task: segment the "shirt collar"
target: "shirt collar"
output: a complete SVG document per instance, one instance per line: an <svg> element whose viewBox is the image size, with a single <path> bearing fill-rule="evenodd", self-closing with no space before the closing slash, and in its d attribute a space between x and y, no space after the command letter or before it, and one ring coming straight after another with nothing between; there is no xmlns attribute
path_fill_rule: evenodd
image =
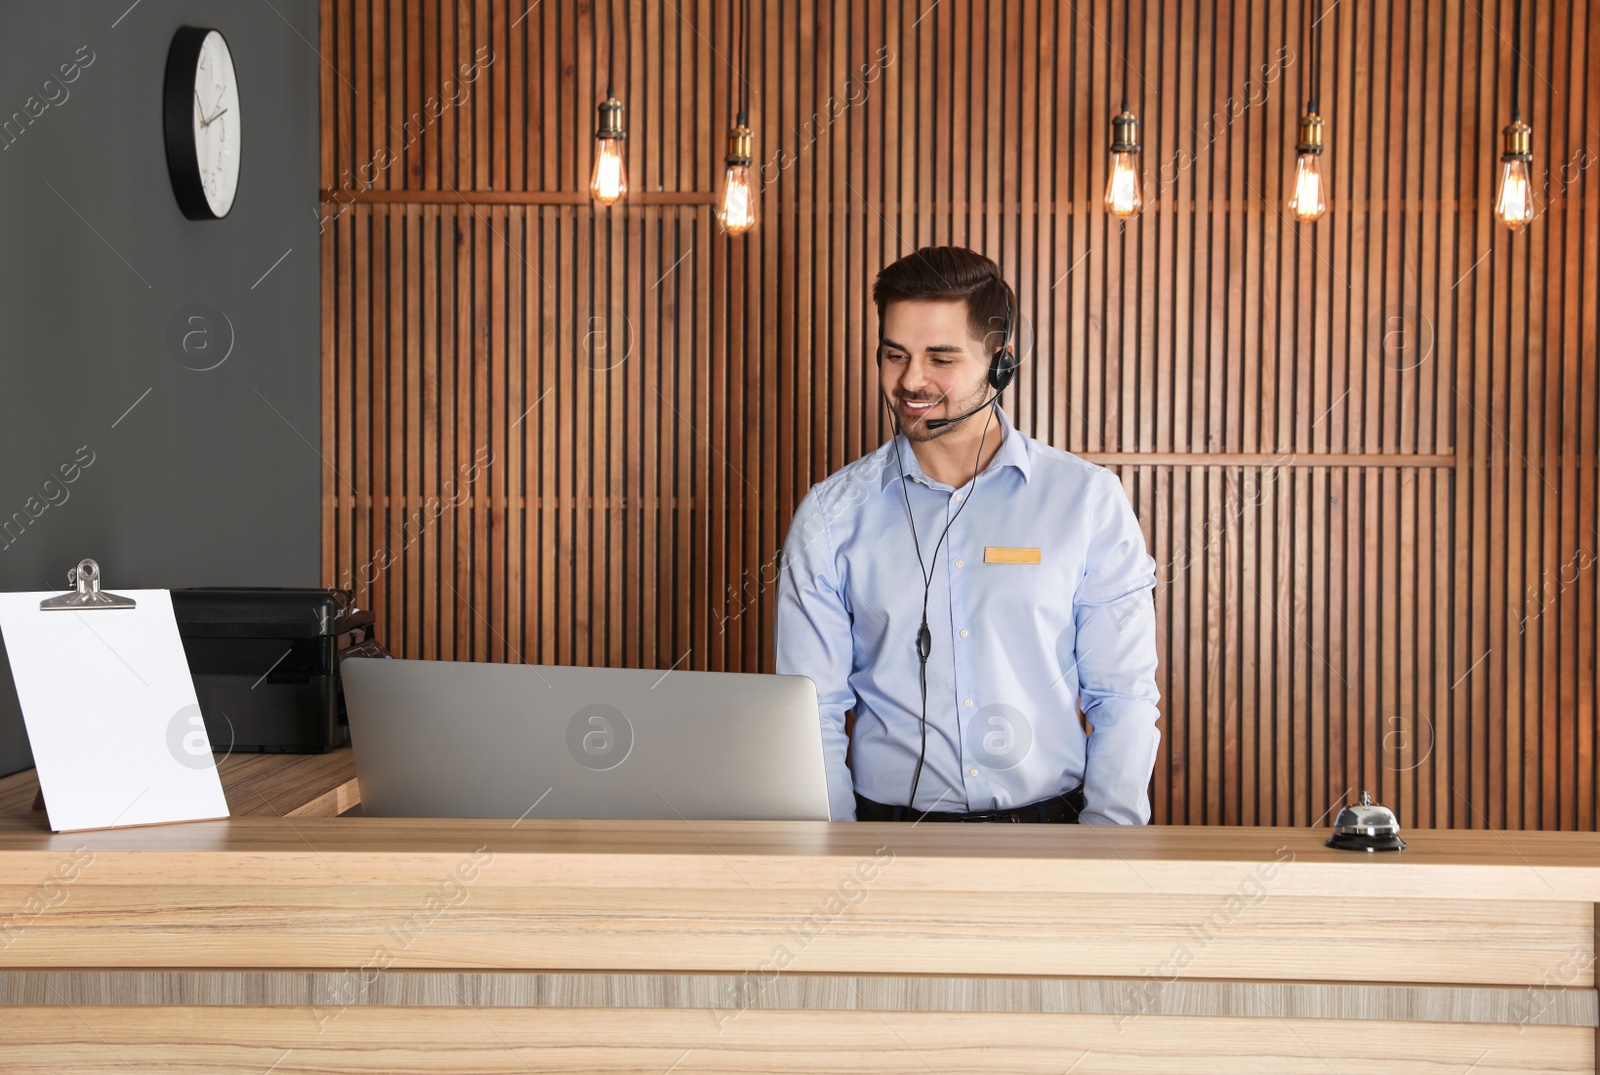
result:
<svg viewBox="0 0 1600 1075"><path fill-rule="evenodd" d="M1004 435L1001 445L983 473L990 474L1005 466L1014 466L1021 474L1025 483L1029 478L1031 469L1030 455L1026 437L1016 429L1003 407L996 407L997 420L994 424L1002 430ZM925 475L913 450L906 439L896 436L882 450L884 454L880 489L885 490L894 486L902 471L895 466L893 453L899 451L900 465L907 479L918 479L927 484L938 486L943 485ZM981 416L975 415L969 420L976 421Z"/></svg>

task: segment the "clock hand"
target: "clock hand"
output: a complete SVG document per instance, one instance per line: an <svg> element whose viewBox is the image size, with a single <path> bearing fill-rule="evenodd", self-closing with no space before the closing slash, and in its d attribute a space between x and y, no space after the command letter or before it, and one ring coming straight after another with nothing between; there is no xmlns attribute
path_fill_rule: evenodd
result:
<svg viewBox="0 0 1600 1075"><path fill-rule="evenodd" d="M213 122L227 112L228 108L222 108L220 111L202 123L203 128L208 127Z"/></svg>

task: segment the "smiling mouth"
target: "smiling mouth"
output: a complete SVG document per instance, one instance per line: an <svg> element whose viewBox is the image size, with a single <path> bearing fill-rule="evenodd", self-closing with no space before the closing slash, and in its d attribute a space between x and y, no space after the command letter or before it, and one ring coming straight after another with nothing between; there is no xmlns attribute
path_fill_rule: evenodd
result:
<svg viewBox="0 0 1600 1075"><path fill-rule="evenodd" d="M938 404L939 400L917 401L908 400L902 397L899 402L903 410L911 414L925 414Z"/></svg>

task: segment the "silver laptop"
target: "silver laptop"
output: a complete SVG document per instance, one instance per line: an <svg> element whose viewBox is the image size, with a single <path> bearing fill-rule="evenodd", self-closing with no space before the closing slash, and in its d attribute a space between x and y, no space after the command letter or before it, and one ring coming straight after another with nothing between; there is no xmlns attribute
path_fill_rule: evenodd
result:
<svg viewBox="0 0 1600 1075"><path fill-rule="evenodd" d="M350 657L340 667L364 816L545 818L829 820L817 695L808 677L686 671L630 670Z"/></svg>

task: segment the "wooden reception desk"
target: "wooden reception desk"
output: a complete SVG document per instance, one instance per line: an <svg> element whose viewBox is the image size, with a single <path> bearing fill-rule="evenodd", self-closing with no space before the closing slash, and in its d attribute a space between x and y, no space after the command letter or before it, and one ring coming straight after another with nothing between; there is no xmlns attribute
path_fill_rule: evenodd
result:
<svg viewBox="0 0 1600 1075"><path fill-rule="evenodd" d="M981 1071L1450 1072L1596 1072L1595 946L1600 888L1600 834L1411 830L1407 852L1375 856L1329 851L1312 829L665 822L396 820L339 816L356 798L348 758L232 758L223 764L233 820L54 836L32 805L27 775L0 783L0 1072L408 1072Z"/></svg>

